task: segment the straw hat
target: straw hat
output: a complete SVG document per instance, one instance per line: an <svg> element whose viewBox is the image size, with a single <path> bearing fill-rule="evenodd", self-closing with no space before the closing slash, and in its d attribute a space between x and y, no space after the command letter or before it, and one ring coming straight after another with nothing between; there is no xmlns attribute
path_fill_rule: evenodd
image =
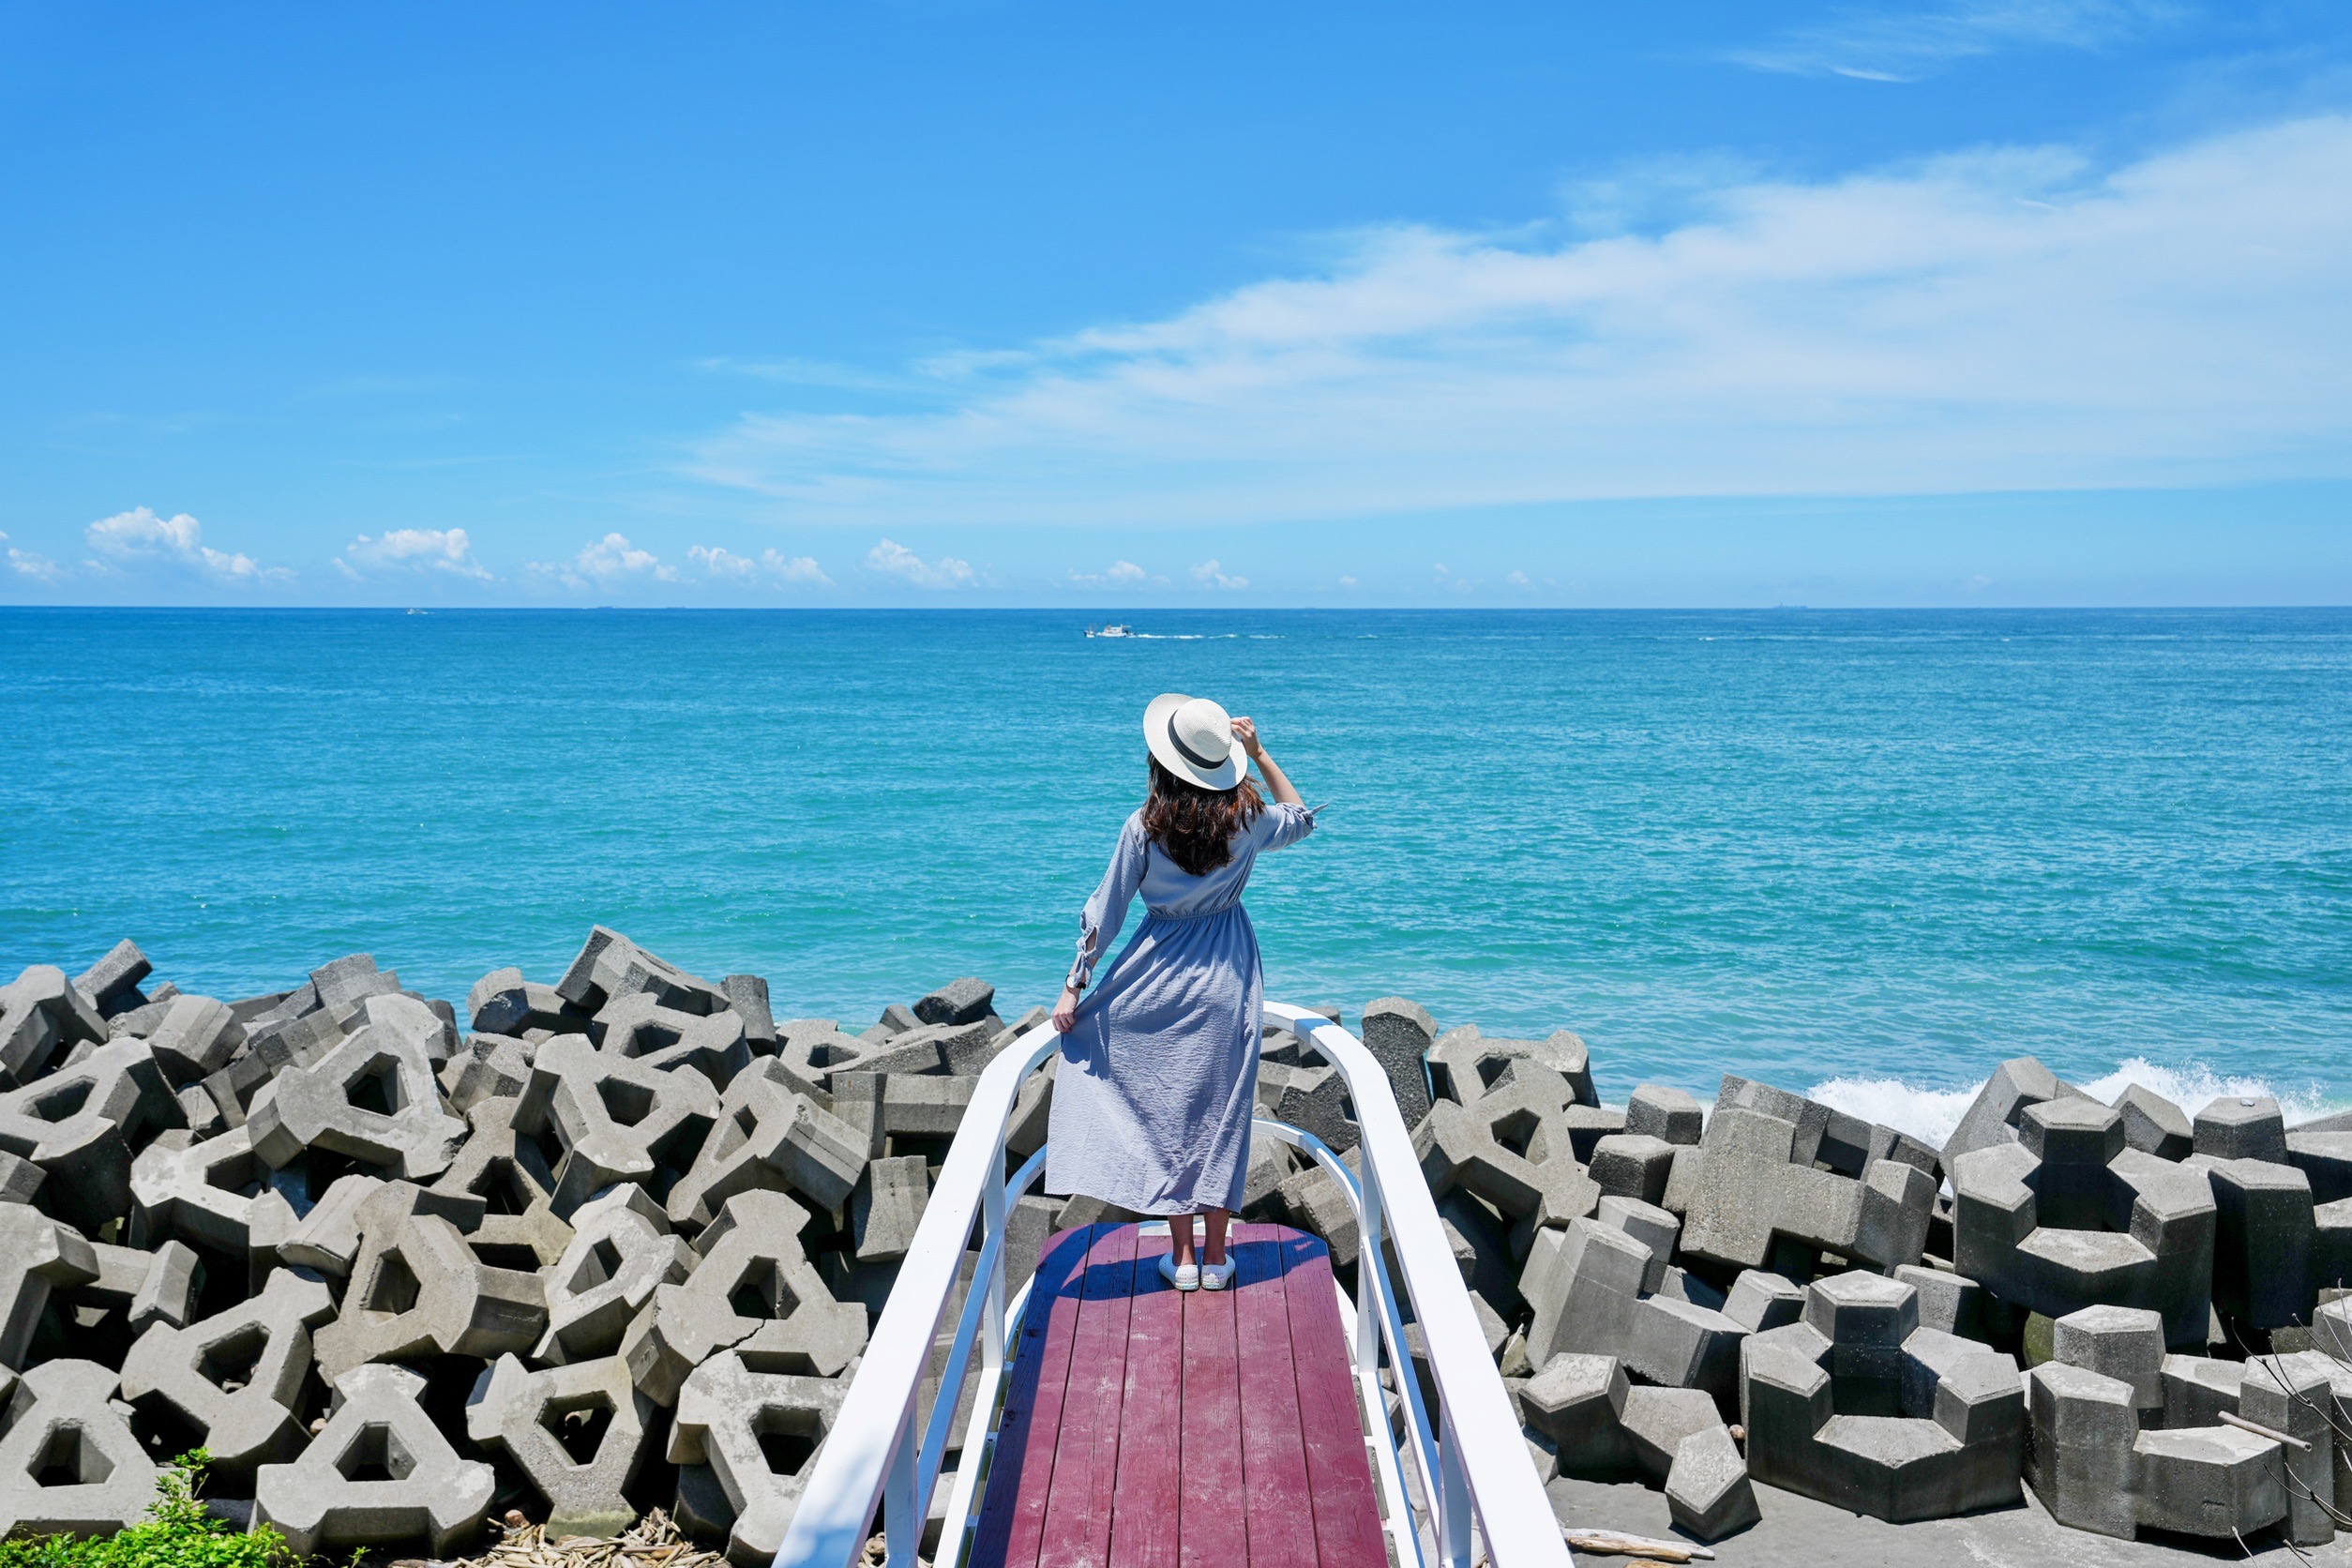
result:
<svg viewBox="0 0 2352 1568"><path fill-rule="evenodd" d="M1244 746L1232 736L1232 721L1225 709L1212 700L1168 692L1153 699L1145 711L1142 729L1152 756L1172 774L1209 790L1222 792L1236 788L1247 772L1247 761Z"/></svg>

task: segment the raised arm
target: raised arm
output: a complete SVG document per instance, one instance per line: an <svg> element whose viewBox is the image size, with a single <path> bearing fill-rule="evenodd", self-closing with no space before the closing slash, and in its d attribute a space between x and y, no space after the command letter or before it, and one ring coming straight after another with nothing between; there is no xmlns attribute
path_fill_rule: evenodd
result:
<svg viewBox="0 0 2352 1568"><path fill-rule="evenodd" d="M1304 799L1265 748L1258 734L1253 719L1239 716L1232 720L1233 734L1242 744L1267 784L1276 803L1303 807Z"/></svg>

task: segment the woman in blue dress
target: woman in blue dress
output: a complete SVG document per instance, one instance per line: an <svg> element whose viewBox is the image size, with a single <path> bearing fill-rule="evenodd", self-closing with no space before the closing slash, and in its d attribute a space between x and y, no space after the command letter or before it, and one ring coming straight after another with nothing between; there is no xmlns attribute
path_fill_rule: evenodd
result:
<svg viewBox="0 0 2352 1568"><path fill-rule="evenodd" d="M1104 878L1083 911L1077 958L1052 1018L1063 1037L1049 1120L1047 1191L1088 1195L1138 1213L1168 1216L1173 1244L1161 1271L1180 1289L1226 1289L1234 1272L1225 1247L1229 1214L1242 1202L1256 1096L1262 984L1259 944L1240 899L1257 856L1307 836L1315 820L1246 717L1233 718L1211 700L1166 693L1143 716L1151 775L1148 801L1126 821ZM1148 912L1140 927L1090 992L1094 969L1139 894ZM1204 1246L1196 1258L1192 1214L1206 1214ZM1247 776L1253 761L1274 799L1266 801Z"/></svg>

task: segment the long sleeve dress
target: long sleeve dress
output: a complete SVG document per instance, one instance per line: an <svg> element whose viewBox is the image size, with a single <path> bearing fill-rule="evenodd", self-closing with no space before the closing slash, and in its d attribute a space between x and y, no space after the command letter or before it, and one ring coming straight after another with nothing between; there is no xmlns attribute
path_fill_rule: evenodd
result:
<svg viewBox="0 0 2352 1568"><path fill-rule="evenodd" d="M1140 1214L1176 1214L1242 1204L1257 1079L1262 983L1259 950L1241 897L1258 854L1291 844L1310 833L1315 820L1303 807L1271 803L1234 838L1230 862L1199 878L1182 870L1145 833L1140 811L1127 819L1105 876L1085 908L1070 985L1085 988L1100 954L1116 939L1138 893L1147 917L1097 985L1082 997L1076 1027L1063 1038L1049 1118L1047 1192L1088 1195Z"/></svg>

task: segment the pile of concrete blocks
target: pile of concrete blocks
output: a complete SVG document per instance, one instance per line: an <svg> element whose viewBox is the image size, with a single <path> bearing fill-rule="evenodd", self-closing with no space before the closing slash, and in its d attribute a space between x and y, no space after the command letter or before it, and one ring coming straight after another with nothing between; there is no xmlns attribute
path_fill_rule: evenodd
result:
<svg viewBox="0 0 2352 1568"><path fill-rule="evenodd" d="M2088 1305L2145 1307L2162 1315L2170 1347L2197 1353L2218 1339L2239 1354L2306 1349L2314 1309L2352 1283L2352 1128L2318 1122L2289 1131L2277 1102L2266 1096L2223 1096L2191 1116L2142 1086L2130 1086L2108 1106L2059 1079L2031 1058L2018 1058L1997 1069L1942 1153L1954 1190L1947 1259L2000 1301L2047 1322Z"/></svg>
<svg viewBox="0 0 2352 1568"><path fill-rule="evenodd" d="M506 967L485 973L460 1008L414 993L367 954L335 959L286 991L224 1002L153 982L150 961L128 942L79 974L36 965L0 990L0 1529L91 1535L140 1519L172 1457L206 1446L215 1507L277 1527L303 1553L382 1546L462 1554L489 1514L520 1507L557 1535L611 1536L659 1504L746 1565L767 1563L902 1260L979 1071L1043 1010L1007 1026L986 982L962 978L852 1034L829 1019L775 1020L764 981L743 973L711 983L599 926L552 985ZM1064 1219L1068 1202L1032 1198L1015 1216L1015 1274ZM1048 1073L1033 1079L1015 1121L1015 1159L1043 1144ZM1292 1169L1270 1161L1267 1192Z"/></svg>

